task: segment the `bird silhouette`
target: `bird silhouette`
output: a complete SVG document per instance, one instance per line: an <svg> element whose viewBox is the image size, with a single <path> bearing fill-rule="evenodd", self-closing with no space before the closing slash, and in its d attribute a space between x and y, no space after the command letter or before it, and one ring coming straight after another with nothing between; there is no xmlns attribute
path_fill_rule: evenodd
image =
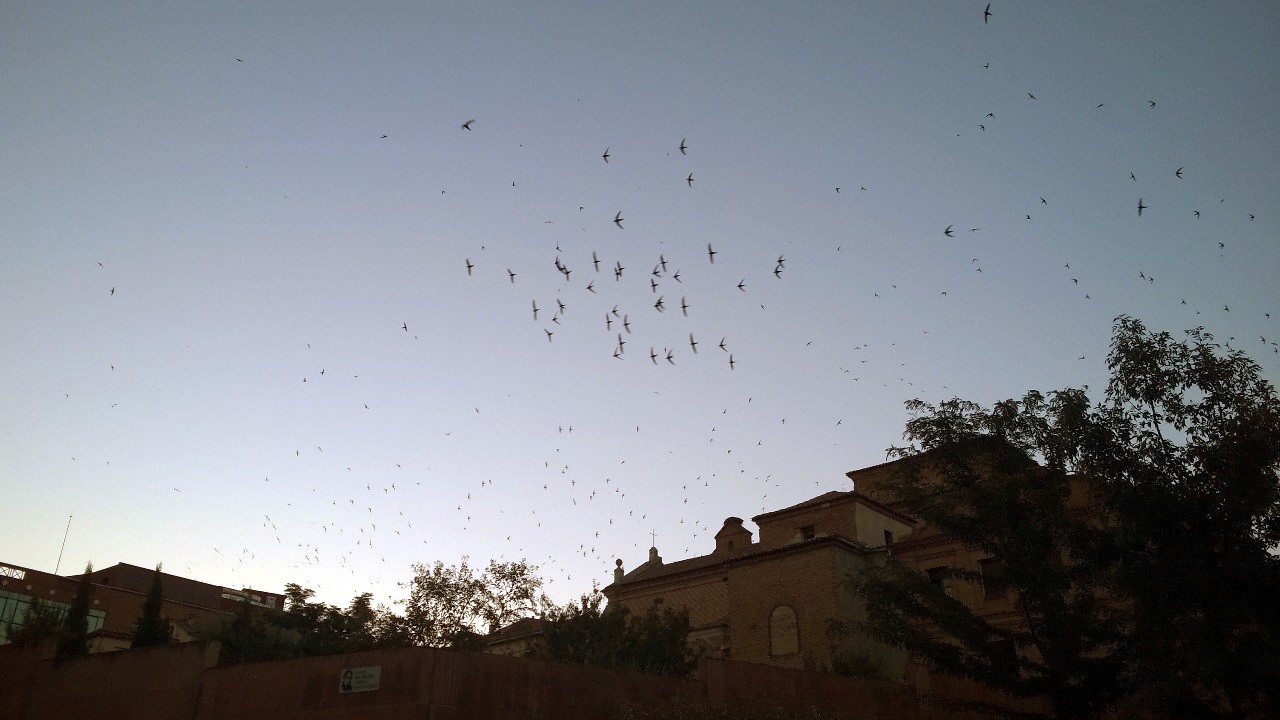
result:
<svg viewBox="0 0 1280 720"><path fill-rule="evenodd" d="M694 180L693 175L694 174L690 173L687 178L687 182L689 187L691 187Z"/></svg>
<svg viewBox="0 0 1280 720"><path fill-rule="evenodd" d="M624 219L621 215L621 211L618 211L613 221L618 228L623 229L622 222Z"/></svg>
<svg viewBox="0 0 1280 720"><path fill-rule="evenodd" d="M1183 167L1179 167L1175 172L1174 174L1176 178L1181 179L1182 179L1183 175Z"/></svg>
<svg viewBox="0 0 1280 720"><path fill-rule="evenodd" d="M517 274L512 271L508 268L507 270L509 277L511 283L514 283Z"/></svg>
<svg viewBox="0 0 1280 720"><path fill-rule="evenodd" d="M953 225L948 225L944 230L944 235L948 237L954 237L952 227L953 229Z"/></svg>
<svg viewBox="0 0 1280 720"><path fill-rule="evenodd" d="M988 24L989 18L992 14L990 11L990 3L988 3L984 9L983 14L984 24Z"/></svg>
<svg viewBox="0 0 1280 720"><path fill-rule="evenodd" d="M610 152L609 154L609 149L608 146L602 155L602 159L607 163L609 162Z"/></svg>
<svg viewBox="0 0 1280 720"><path fill-rule="evenodd" d="M473 119L469 119L461 125L462 129L470 131L472 130L471 125L476 121Z"/></svg>
<svg viewBox="0 0 1280 720"><path fill-rule="evenodd" d="M695 354L698 352L697 347L698 344L695 339L693 334L691 332L689 335L689 343L692 349Z"/></svg>
<svg viewBox="0 0 1280 720"><path fill-rule="evenodd" d="M709 242L707 246L708 255L710 262L714 265L714 257L717 252L713 250L712 246Z"/></svg>
<svg viewBox="0 0 1280 720"><path fill-rule="evenodd" d="M687 150L686 139L682 139L679 149L682 155L687 155L686 148Z"/></svg>
<svg viewBox="0 0 1280 720"><path fill-rule="evenodd" d="M466 259L466 265L467 273L470 277L472 275L472 271L474 267L473 263L469 259Z"/></svg>
<svg viewBox="0 0 1280 720"><path fill-rule="evenodd" d="M1143 203L1142 199L1140 198L1137 208L1138 216L1141 217L1143 210L1147 208Z"/></svg>

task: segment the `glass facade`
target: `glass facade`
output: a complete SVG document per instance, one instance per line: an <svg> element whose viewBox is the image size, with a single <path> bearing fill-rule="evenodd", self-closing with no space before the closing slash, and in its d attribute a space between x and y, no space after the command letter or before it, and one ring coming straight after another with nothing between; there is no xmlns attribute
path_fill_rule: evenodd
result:
<svg viewBox="0 0 1280 720"><path fill-rule="evenodd" d="M22 627L29 607L32 600L31 596L8 591L0 590L0 644L7 644L11 631ZM105 611L90 609L88 620L88 632L92 633L102 627L105 621ZM64 617L70 606L68 604L45 600L45 604L58 612L60 616Z"/></svg>

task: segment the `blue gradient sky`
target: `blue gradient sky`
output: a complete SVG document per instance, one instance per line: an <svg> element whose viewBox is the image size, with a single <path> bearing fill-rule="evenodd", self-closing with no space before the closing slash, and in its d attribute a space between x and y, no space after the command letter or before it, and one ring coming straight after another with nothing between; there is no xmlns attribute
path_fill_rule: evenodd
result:
<svg viewBox="0 0 1280 720"><path fill-rule="evenodd" d="M848 485L843 472L879 462L902 435L905 399L983 401L1084 384L1101 394L1111 321L1123 312L1170 332L1200 325L1279 374L1280 176L1280 7L1274 3L998 3L984 26L981 2L756 4L304 3L59 3L14 2L0 9L0 474L0 561L53 571L68 515L74 514L61 571L125 561L227 585L277 590L295 581L337 604L364 590L393 601L415 562L529 558L561 602L611 580L612 561L643 562L653 533L667 561L707 552L724 516L750 516ZM616 305L632 332L604 321Z"/></svg>

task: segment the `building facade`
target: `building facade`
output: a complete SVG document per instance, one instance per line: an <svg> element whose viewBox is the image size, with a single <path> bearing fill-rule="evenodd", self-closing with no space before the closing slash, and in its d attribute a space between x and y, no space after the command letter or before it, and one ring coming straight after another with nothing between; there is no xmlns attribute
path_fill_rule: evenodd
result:
<svg viewBox="0 0 1280 720"><path fill-rule="evenodd" d="M126 649L131 645L133 631L154 578L155 570L123 563L89 573L92 595L89 617L89 652L99 652ZM231 618L243 602L260 611L283 608L284 598L282 594L247 589L235 590L161 572L163 604L162 615L170 620L174 641L186 641L199 637L203 629ZM37 597L65 614L74 596L80 576L62 576L0 562L0 644L6 644L12 631L22 627L32 600Z"/></svg>
<svg viewBox="0 0 1280 720"><path fill-rule="evenodd" d="M613 583L602 590L609 601L638 612L655 602L690 613L691 639L708 656L794 668L829 668L850 657L875 665L883 677L900 680L907 660L903 652L856 633L833 633L835 624L856 622L864 616L846 579L884 558L896 539L909 533L915 524L907 516L855 490L830 492L792 506L752 517L760 532L758 541L738 517L728 517L715 537L715 548L706 555L666 563L653 547L646 562L625 573L619 559Z"/></svg>

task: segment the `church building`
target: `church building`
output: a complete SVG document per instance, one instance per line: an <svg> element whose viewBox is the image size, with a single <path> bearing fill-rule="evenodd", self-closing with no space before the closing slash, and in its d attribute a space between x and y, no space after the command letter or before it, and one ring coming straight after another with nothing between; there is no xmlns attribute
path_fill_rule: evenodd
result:
<svg viewBox="0 0 1280 720"><path fill-rule="evenodd" d="M884 559L896 539L907 536L916 524L912 519L856 489L864 478L869 482L889 471L892 462L847 474L855 483L853 490L828 492L801 503L752 517L760 532L757 540L739 517L728 517L715 536L715 547L704 555L666 563L654 547L646 561L626 573L619 558L613 582L602 590L609 601L639 613L655 602L688 611L692 630L689 640L709 656L795 668L829 668L843 659L875 664L884 678L901 680L907 660L904 652L855 633L832 633L832 624L854 622L862 618L856 598L845 579Z"/></svg>

